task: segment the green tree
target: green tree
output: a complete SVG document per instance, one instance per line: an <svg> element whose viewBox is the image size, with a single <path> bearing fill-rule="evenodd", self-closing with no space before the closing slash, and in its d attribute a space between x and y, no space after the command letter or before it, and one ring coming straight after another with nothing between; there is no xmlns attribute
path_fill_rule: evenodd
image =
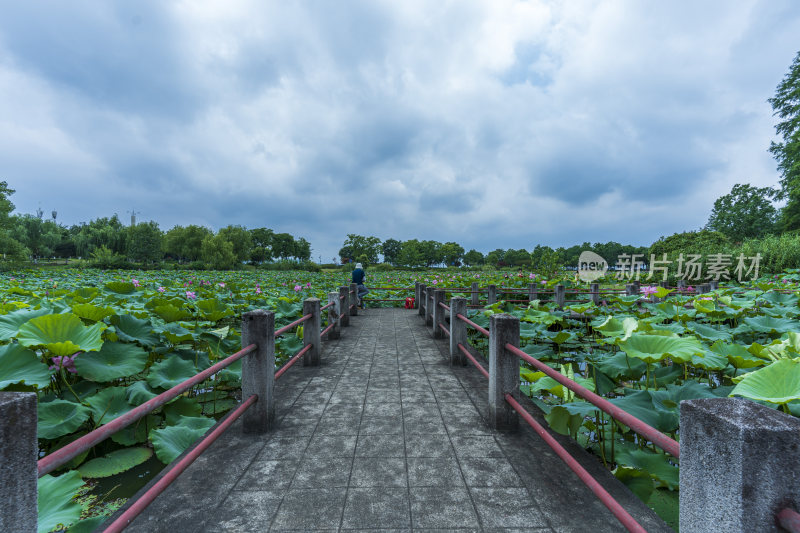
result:
<svg viewBox="0 0 800 533"><path fill-rule="evenodd" d="M480 252L474 249L470 249L464 256L464 263L469 266L476 266L484 264L484 255Z"/></svg>
<svg viewBox="0 0 800 533"><path fill-rule="evenodd" d="M287 233L278 233L273 235L272 240L272 253L273 257L278 257L285 260L294 255L295 245L293 236Z"/></svg>
<svg viewBox="0 0 800 533"><path fill-rule="evenodd" d="M237 264L237 257L234 252L233 244L222 235L218 234L216 235L209 235L204 238L201 245L201 255L202 259L210 269L219 270L224 270L233 269Z"/></svg>
<svg viewBox="0 0 800 533"><path fill-rule="evenodd" d="M445 264L455 266L460 266L460 262L465 252L464 248L455 242L448 242L442 245L441 253Z"/></svg>
<svg viewBox="0 0 800 533"><path fill-rule="evenodd" d="M645 258L649 261L649 255L653 255L660 260L665 252L669 260L675 260L682 253L685 257L689 254L696 254L703 255L725 253L731 243L726 235L720 232L703 229L703 230L679 233L666 237L662 237L651 245Z"/></svg>
<svg viewBox="0 0 800 533"><path fill-rule="evenodd" d="M789 198L789 193L800 185L800 52L798 52L788 72L776 88L775 96L768 100L772 107L774 112L781 120L775 127L776 133L782 137L783 142L778 143L772 142L769 150L778 162L778 169L781 173L779 199Z"/></svg>
<svg viewBox="0 0 800 533"><path fill-rule="evenodd" d="M18 261L24 260L28 256L29 252L24 245L12 237L9 231L15 222L10 216L15 207L8 197L16 191L9 188L7 182L0 180L0 253L5 260Z"/></svg>
<svg viewBox="0 0 800 533"><path fill-rule="evenodd" d="M163 258L162 243L163 235L157 223L153 221L143 223L139 223L128 228L127 251L127 256L131 261L141 263L154 263L159 261Z"/></svg>
<svg viewBox="0 0 800 533"><path fill-rule="evenodd" d="M293 255L297 260L302 262L309 261L311 256L311 250L310 243L306 239L301 237L294 242L294 250Z"/></svg>
<svg viewBox="0 0 800 533"><path fill-rule="evenodd" d="M247 261L250 258L252 246L252 241L250 233L247 229L239 225L229 225L219 230L218 235L220 235L233 245L233 252L239 262Z"/></svg>
<svg viewBox="0 0 800 533"><path fill-rule="evenodd" d="M748 238L757 238L775 232L778 218L778 212L771 201L778 191L770 187L754 187L748 184L735 184L730 193L718 198L715 203L705 229L722 232L732 241L741 241Z"/></svg>
<svg viewBox="0 0 800 533"><path fill-rule="evenodd" d="M165 233L162 242L162 251L168 256L178 260L184 260L182 246L185 238L186 228L180 225L176 225Z"/></svg>
<svg viewBox="0 0 800 533"><path fill-rule="evenodd" d="M402 241L401 249L397 259L399 265L410 267L417 267L425 265L425 259L420 242L416 239Z"/></svg>
<svg viewBox="0 0 800 533"><path fill-rule="evenodd" d="M251 261L255 263L261 263L272 259L272 247L274 232L273 230L266 228L256 228L250 230L250 233L253 246L251 254Z"/></svg>
<svg viewBox="0 0 800 533"><path fill-rule="evenodd" d="M393 265L397 265L400 252L402 248L402 242L395 239L390 238L383 242L382 247L382 253L384 257L384 262L389 263Z"/></svg>
<svg viewBox="0 0 800 533"><path fill-rule="evenodd" d="M531 253L531 265L534 270L546 276L553 276L564 264L564 260L560 252L548 246L537 245Z"/></svg>
<svg viewBox="0 0 800 533"><path fill-rule="evenodd" d="M486 255L485 262L490 265L497 266L504 260L505 253L505 249L497 249L491 252Z"/></svg>
<svg viewBox="0 0 800 533"><path fill-rule="evenodd" d="M378 255L382 252L381 241L377 237L371 236L366 237L354 234L348 234L339 253L341 258L354 260L359 256L366 255L369 263L374 264L378 263Z"/></svg>
<svg viewBox="0 0 800 533"><path fill-rule="evenodd" d="M531 262L531 256L529 252L523 249L513 250L515 249L508 249L503 256L503 261L508 265L516 267L526 266L530 266Z"/></svg>

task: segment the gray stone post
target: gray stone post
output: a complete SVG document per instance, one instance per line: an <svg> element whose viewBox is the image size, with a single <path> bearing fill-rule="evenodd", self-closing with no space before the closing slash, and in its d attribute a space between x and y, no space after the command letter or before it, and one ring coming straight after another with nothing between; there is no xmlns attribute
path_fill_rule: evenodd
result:
<svg viewBox="0 0 800 533"><path fill-rule="evenodd" d="M800 509L800 420L746 399L712 398L682 401L680 405L680 431L681 435L679 528L682 533L707 533L724 531L749 532L779 531L775 522L775 515L785 507Z"/></svg>
<svg viewBox="0 0 800 533"><path fill-rule="evenodd" d="M433 317L432 332L434 338L442 338L446 336L439 326L439 324L446 325L445 316L446 311L439 304L445 301L445 290L433 290Z"/></svg>
<svg viewBox="0 0 800 533"><path fill-rule="evenodd" d="M641 284L639 280L635 280L632 284L633 285L635 290L635 294L640 294Z"/></svg>
<svg viewBox="0 0 800 533"><path fill-rule="evenodd" d="M417 300L417 304L418 314L424 318L426 314L426 309L427 305L425 300L427 293L427 288L425 284L419 283L419 297Z"/></svg>
<svg viewBox="0 0 800 533"><path fill-rule="evenodd" d="M706 283L702 283L704 284L699 284L696 288L696 294L704 294L710 292L710 285Z"/></svg>
<svg viewBox="0 0 800 533"><path fill-rule="evenodd" d="M599 284L597 283L591 283L590 285L591 299L595 305L599 304Z"/></svg>
<svg viewBox="0 0 800 533"><path fill-rule="evenodd" d="M354 283L350 283L350 291L353 291L350 295L350 303L352 306L349 311L352 316L358 316L358 307L359 303L358 294L358 286Z"/></svg>
<svg viewBox="0 0 800 533"><path fill-rule="evenodd" d="M258 347L256 351L245 356L242 360L242 398L246 399L254 394L258 395L258 401L241 415L243 420L242 427L244 433L263 433L272 429L275 421L275 407L273 398L275 366L274 312L270 311L255 310L243 314L242 321L242 347L255 343Z"/></svg>
<svg viewBox="0 0 800 533"><path fill-rule="evenodd" d="M496 429L516 429L518 425L518 416L516 412L505 400L505 394L509 393L517 399L519 398L519 375L520 361L518 357L508 351L504 346L508 343L518 347L519 343L520 322L518 318L505 314L494 314L490 318L489 361L489 425Z"/></svg>
<svg viewBox="0 0 800 533"><path fill-rule="evenodd" d="M419 308L420 292L420 284L419 282L415 282L414 303L414 308L417 309Z"/></svg>
<svg viewBox="0 0 800 533"><path fill-rule="evenodd" d="M349 306L350 302L349 291L349 286L340 286L339 290L340 314L340 326L345 327L349 326Z"/></svg>
<svg viewBox="0 0 800 533"><path fill-rule="evenodd" d="M433 323L433 299L434 287L427 287L425 293L425 325L430 327Z"/></svg>
<svg viewBox="0 0 800 533"><path fill-rule="evenodd" d="M531 302L537 299L538 299L538 285L535 283L529 283L528 288L528 296L529 302Z"/></svg>
<svg viewBox="0 0 800 533"><path fill-rule="evenodd" d="M464 298L451 298L450 309L450 359L451 365L465 365L467 361L457 346L462 343L466 348L467 342L467 326L463 321L457 318L458 313L467 316L467 300Z"/></svg>
<svg viewBox="0 0 800 533"><path fill-rule="evenodd" d="M477 306L480 305L480 290L478 282L472 282L471 287L471 305Z"/></svg>
<svg viewBox="0 0 800 533"><path fill-rule="evenodd" d="M719 287L719 282L716 280L712 280L708 283L710 290L717 290Z"/></svg>
<svg viewBox="0 0 800 533"><path fill-rule="evenodd" d="M559 284L554 287L554 300L558 309L563 309L565 302L565 287L561 284Z"/></svg>
<svg viewBox="0 0 800 533"><path fill-rule="evenodd" d="M636 287L632 284L626 284L625 288L625 292L626 296L631 296L637 294Z"/></svg>
<svg viewBox="0 0 800 533"><path fill-rule="evenodd" d="M37 532L38 506L37 482L38 476L37 458L38 454L37 427L37 394L28 392L0 392L0 481L0 531L31 533Z"/></svg>
<svg viewBox="0 0 800 533"><path fill-rule="evenodd" d="M687 281L682 279L677 281L677 288L680 289L685 289L687 286Z"/></svg>
<svg viewBox="0 0 800 533"><path fill-rule="evenodd" d="M303 340L304 346L312 345L312 348L303 355L303 366L317 366L320 364L321 350L321 323L320 300L317 298L306 298L303 303L303 315L311 314L313 316L303 324Z"/></svg>
<svg viewBox="0 0 800 533"><path fill-rule="evenodd" d="M497 289L496 285L492 284L488 286L487 291L488 289L487 305L491 305L496 303L497 301Z"/></svg>
<svg viewBox="0 0 800 533"><path fill-rule="evenodd" d="M328 304L333 304L328 309L327 321L329 325L334 324L327 334L327 338L331 340L334 339L338 339L340 336L338 319L340 306L339 305L339 294L336 292L328 292Z"/></svg>

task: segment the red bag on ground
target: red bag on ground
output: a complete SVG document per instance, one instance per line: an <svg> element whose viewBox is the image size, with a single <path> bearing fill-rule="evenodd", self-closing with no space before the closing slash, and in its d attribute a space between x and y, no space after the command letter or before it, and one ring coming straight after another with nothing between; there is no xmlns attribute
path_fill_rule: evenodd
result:
<svg viewBox="0 0 800 533"><path fill-rule="evenodd" d="M405 308L408 309L413 309L414 307L415 302L415 298L413 297L409 297L405 299Z"/></svg>

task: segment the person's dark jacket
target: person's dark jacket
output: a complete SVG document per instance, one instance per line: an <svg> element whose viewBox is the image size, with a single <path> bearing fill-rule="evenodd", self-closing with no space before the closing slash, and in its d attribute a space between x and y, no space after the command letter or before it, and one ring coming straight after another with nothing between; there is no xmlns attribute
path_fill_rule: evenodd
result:
<svg viewBox="0 0 800 533"><path fill-rule="evenodd" d="M365 277L365 272L361 269L357 268L353 270L352 275L352 282L357 284L360 285L364 283Z"/></svg>

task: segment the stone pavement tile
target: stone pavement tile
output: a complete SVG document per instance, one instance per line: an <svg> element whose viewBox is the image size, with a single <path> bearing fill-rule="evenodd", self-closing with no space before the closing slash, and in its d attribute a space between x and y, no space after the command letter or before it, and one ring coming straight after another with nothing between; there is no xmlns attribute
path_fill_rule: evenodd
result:
<svg viewBox="0 0 800 533"><path fill-rule="evenodd" d="M361 434L358 438L355 454L356 457L405 457L405 444L400 435L369 435Z"/></svg>
<svg viewBox="0 0 800 533"><path fill-rule="evenodd" d="M270 439L262 449L259 455L257 456L256 461L263 461L289 459L296 459L302 456L311 438L310 436L278 436Z"/></svg>
<svg viewBox="0 0 800 533"><path fill-rule="evenodd" d="M366 394L360 392L354 391L342 390L340 391L335 391L331 393L329 403L363 403Z"/></svg>
<svg viewBox="0 0 800 533"><path fill-rule="evenodd" d="M431 457L452 456L454 453L450 440L446 434L415 434L407 431L405 435L406 453L407 457Z"/></svg>
<svg viewBox="0 0 800 533"><path fill-rule="evenodd" d="M549 525L545 517L531 497L525 488L471 488L470 490L484 527L545 527Z"/></svg>
<svg viewBox="0 0 800 533"><path fill-rule="evenodd" d="M320 489L291 489L285 492L283 500L273 521L271 530L299 529L308 531L318 529L331 528L335 529L339 527L346 496L347 488L324 488Z"/></svg>
<svg viewBox="0 0 800 533"><path fill-rule="evenodd" d="M405 459L401 458L379 457L357 457L354 459L350 483L350 487L406 487L408 484Z"/></svg>
<svg viewBox="0 0 800 533"><path fill-rule="evenodd" d="M440 412L437 403L433 402L420 402L404 401L402 404L402 410L404 418L411 417L428 417L441 418Z"/></svg>
<svg viewBox="0 0 800 533"><path fill-rule="evenodd" d="M234 487L234 490L251 491L259 490L282 489L288 488L297 470L299 461L294 460L265 460L260 461L253 461ZM299 451L297 457L301 455Z"/></svg>
<svg viewBox="0 0 800 533"><path fill-rule="evenodd" d="M467 395L466 392L461 392L461 399L457 401L444 401L438 398L439 409L443 416L474 415L480 416L479 410L472 404Z"/></svg>
<svg viewBox="0 0 800 533"><path fill-rule="evenodd" d="M214 511L204 525L201 531L218 532L248 532L259 533L266 530L279 506L283 497L283 491L274 490L241 491L234 490L230 492L220 505ZM178 530L186 530L180 526Z"/></svg>
<svg viewBox="0 0 800 533"><path fill-rule="evenodd" d="M304 455L308 457L352 457L354 453L357 436L325 435L314 435L305 451Z"/></svg>
<svg viewBox="0 0 800 533"><path fill-rule="evenodd" d="M396 388L389 389L381 388L371 388L367 390L366 397L366 405L373 403L396 402L400 402L400 391Z"/></svg>
<svg viewBox="0 0 800 533"><path fill-rule="evenodd" d="M403 402L411 402L415 403L422 402L435 402L435 397L430 387L426 385L427 389L426 390L412 389L404 386L401 390L401 398Z"/></svg>
<svg viewBox="0 0 800 533"><path fill-rule="evenodd" d="M466 457L502 457L503 455L501 450L493 436L460 436L456 435L451 437L452 444L459 458Z"/></svg>
<svg viewBox="0 0 800 533"><path fill-rule="evenodd" d="M447 432L451 435L492 435L493 433L480 415L471 413L459 415L457 414L442 414Z"/></svg>
<svg viewBox="0 0 800 533"><path fill-rule="evenodd" d="M277 428L281 435L308 436L313 434L320 418L306 418L298 417L291 412L278 421Z"/></svg>
<svg viewBox="0 0 800 533"><path fill-rule="evenodd" d="M514 470L511 464L505 457L463 457L460 461L460 465L465 479L468 486L473 487L523 487L524 483Z"/></svg>
<svg viewBox="0 0 800 533"><path fill-rule="evenodd" d="M323 416L316 429L315 435L357 435L359 430L361 415L353 416Z"/></svg>
<svg viewBox="0 0 800 533"><path fill-rule="evenodd" d="M412 526L415 530L419 528L450 528L479 527L479 523L469 495L465 488L455 487L411 487L409 491L411 503Z"/></svg>
<svg viewBox="0 0 800 533"><path fill-rule="evenodd" d="M410 486L444 487L455 486L464 486L464 482L459 467L458 463L453 455L437 457L408 457L407 461L409 481Z"/></svg>
<svg viewBox="0 0 800 533"><path fill-rule="evenodd" d="M293 404L290 412L293 417L300 418L310 418L319 417L324 412L326 405L321 402L311 404L309 403L299 404L297 403Z"/></svg>
<svg viewBox="0 0 800 533"><path fill-rule="evenodd" d="M403 418L406 433L446 434L446 429L443 421L440 416L422 416L414 415Z"/></svg>
<svg viewBox="0 0 800 533"><path fill-rule="evenodd" d="M314 457L304 459L297 469L294 478L291 482L291 488L347 487L349 480L352 468L352 458L346 457Z"/></svg>
<svg viewBox="0 0 800 533"><path fill-rule="evenodd" d="M301 393L294 402L295 404L310 405L325 404L329 401L333 394L329 389L328 391L322 392L310 391Z"/></svg>
<svg viewBox="0 0 800 533"><path fill-rule="evenodd" d="M433 376L429 375L428 379L431 386L434 390L442 390L463 391L461 384L457 378L453 376Z"/></svg>
<svg viewBox="0 0 800 533"><path fill-rule="evenodd" d="M361 422L359 435L375 435L402 434L403 430L403 422L402 417L396 416L387 417L377 416L363 416Z"/></svg>
<svg viewBox="0 0 800 533"><path fill-rule="evenodd" d="M363 414L366 416L396 417L402 415L402 404L399 402L366 403Z"/></svg>
<svg viewBox="0 0 800 533"><path fill-rule="evenodd" d="M370 528L406 528L411 526L410 520L408 494L406 488L349 488L342 523L343 528L361 529Z"/></svg>
<svg viewBox="0 0 800 533"><path fill-rule="evenodd" d="M433 392L438 402L443 403L461 403L472 407L469 401L467 393L460 385L458 388L439 389L434 387Z"/></svg>

